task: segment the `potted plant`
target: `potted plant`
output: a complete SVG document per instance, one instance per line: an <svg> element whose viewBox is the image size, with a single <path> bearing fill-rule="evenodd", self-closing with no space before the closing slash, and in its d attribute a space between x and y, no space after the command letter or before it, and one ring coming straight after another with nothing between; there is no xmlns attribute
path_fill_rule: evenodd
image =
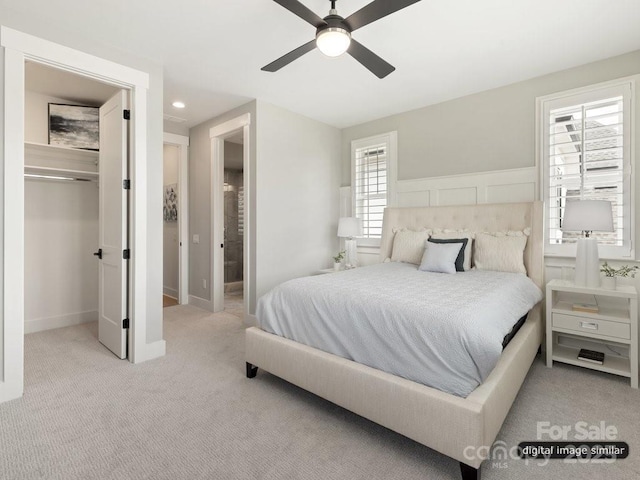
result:
<svg viewBox="0 0 640 480"><path fill-rule="evenodd" d="M600 270L605 275L602 284L603 287L609 289L616 289L617 277L635 278L635 274L639 267L635 266L624 265L617 269L611 266L606 262L604 262Z"/></svg>
<svg viewBox="0 0 640 480"><path fill-rule="evenodd" d="M338 272L341 268L341 263L344 258L346 251L342 250L344 251L339 251L337 255L333 257L334 263L334 270Z"/></svg>

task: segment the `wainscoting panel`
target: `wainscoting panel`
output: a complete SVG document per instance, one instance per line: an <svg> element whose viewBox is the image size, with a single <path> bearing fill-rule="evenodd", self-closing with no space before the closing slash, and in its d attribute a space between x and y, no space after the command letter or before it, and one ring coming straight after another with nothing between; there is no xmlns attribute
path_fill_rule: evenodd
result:
<svg viewBox="0 0 640 480"><path fill-rule="evenodd" d="M467 205L478 203L478 191L477 187L468 187L466 188L455 188L435 190L437 205L444 206Z"/></svg>
<svg viewBox="0 0 640 480"><path fill-rule="evenodd" d="M415 191L399 192L395 195L399 206L408 207L414 207L421 206L430 205L430 191L426 190L427 191Z"/></svg>
<svg viewBox="0 0 640 480"><path fill-rule="evenodd" d="M537 200L539 196L539 176L537 167L526 168L427 178L397 181L395 188L395 198L391 199L391 205L399 207L410 207L456 205L492 203L527 202ZM361 266L379 262L379 249L375 247L358 246L358 261ZM351 216L351 188L347 186L340 189L340 216Z"/></svg>
<svg viewBox="0 0 640 480"><path fill-rule="evenodd" d="M493 185L487 187L487 203L522 202L528 202L536 199L536 183L519 183L521 184Z"/></svg>
<svg viewBox="0 0 640 480"><path fill-rule="evenodd" d="M410 180L402 180L397 182L394 206L407 207L493 203L532 201L538 199L538 176L536 167L527 168L429 178Z"/></svg>

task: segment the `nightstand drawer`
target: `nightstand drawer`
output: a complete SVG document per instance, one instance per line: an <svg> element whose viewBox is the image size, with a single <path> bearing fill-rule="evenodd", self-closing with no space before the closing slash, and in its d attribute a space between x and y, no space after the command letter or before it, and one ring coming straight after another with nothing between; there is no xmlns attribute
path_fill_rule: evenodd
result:
<svg viewBox="0 0 640 480"><path fill-rule="evenodd" d="M626 323L621 323L604 320L600 320L576 316L557 313L553 313L552 317L553 327L557 327L587 334L595 334L624 339L630 339L630 325Z"/></svg>

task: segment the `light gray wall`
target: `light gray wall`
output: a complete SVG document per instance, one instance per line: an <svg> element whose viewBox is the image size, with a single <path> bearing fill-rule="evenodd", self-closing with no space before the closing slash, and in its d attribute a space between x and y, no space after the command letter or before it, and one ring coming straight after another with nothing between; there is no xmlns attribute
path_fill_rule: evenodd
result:
<svg viewBox="0 0 640 480"><path fill-rule="evenodd" d="M98 43L78 33L74 26L74 18L63 24L52 24L48 18L41 16L36 12L23 13L15 11L4 5L0 5L0 22L5 26L127 66L146 72L150 75L150 83L147 101L147 143L148 165L147 173L148 191L148 212L146 227L149 240L146 251L148 269L146 277L148 293L147 299L146 338L147 343L162 340L162 242L157 241L162 235L162 156L163 134L163 74L161 66L149 60ZM3 92L4 86L4 52L0 56L0 105L4 104ZM0 165L4 164L3 152L2 123L4 115L0 115ZM119 35L118 31L114 30L112 35ZM0 213L4 206L0 203Z"/></svg>
<svg viewBox="0 0 640 480"><path fill-rule="evenodd" d="M227 141L224 141L224 169L230 169L243 170L243 145Z"/></svg>
<svg viewBox="0 0 640 480"><path fill-rule="evenodd" d="M189 272L189 294L210 301L211 297L211 267L210 245L211 237L211 193L210 189L211 177L211 140L209 136L210 129L225 122L245 114L249 113L251 117L250 136L250 161L255 170L256 150L256 102L254 101L237 108L194 127L189 131L190 143L189 176L189 209L190 213L189 224L190 245ZM193 244L193 234L199 235L200 240L199 244ZM250 179L249 190L253 192L255 188L254 180ZM207 289L203 288L202 279L207 279ZM255 232L254 224L250 231ZM255 195L253 202L255 208Z"/></svg>
<svg viewBox="0 0 640 480"><path fill-rule="evenodd" d="M189 135L189 128L184 126L182 124L165 120L163 122L164 127L163 128L164 132L178 135L187 136Z"/></svg>
<svg viewBox="0 0 640 480"><path fill-rule="evenodd" d="M329 266L332 252L337 248L338 188L340 184L340 130L258 100L190 129L190 235L200 234L200 245L190 244L190 294L210 301L210 289L202 289L202 278L210 279L210 167L211 161L209 129L247 112L251 114L250 163L249 186L251 203L246 207L252 211L250 229L251 239L244 238L252 250L250 256L254 263L252 282L255 287L255 296L249 299L249 313L255 312L256 299L282 281L295 277L312 274L315 270Z"/></svg>
<svg viewBox="0 0 640 480"><path fill-rule="evenodd" d="M535 99L540 96L640 73L640 50L627 54L464 97L387 117L374 121L344 129L342 144L342 185L350 185L350 142L355 139L367 137L394 130L398 132L398 179L403 180L534 166L535 162L534 154L535 128Z"/></svg>
<svg viewBox="0 0 640 480"><path fill-rule="evenodd" d="M267 103L258 101L258 119L257 142L258 148L257 181L257 240L256 289L258 298L278 284L291 278L309 275L316 270L330 266L332 256L338 247L337 224L339 213L340 159L340 130Z"/></svg>

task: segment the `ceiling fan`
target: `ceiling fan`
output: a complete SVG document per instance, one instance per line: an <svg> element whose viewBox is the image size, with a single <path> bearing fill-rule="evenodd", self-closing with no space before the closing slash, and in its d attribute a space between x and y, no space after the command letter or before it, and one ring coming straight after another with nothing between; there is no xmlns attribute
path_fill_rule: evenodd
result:
<svg viewBox="0 0 640 480"><path fill-rule="evenodd" d="M351 37L352 32L362 27L413 4L421 0L375 0L346 18L339 16L335 7L336 0L331 0L331 9L328 16L321 18L297 0L273 0L277 3L309 23L316 28L316 38L286 54L273 62L263 67L263 71L274 72L278 70L317 47L324 54L331 57L335 57L347 52L365 67L381 79L385 77L395 70L394 67L358 42Z"/></svg>

